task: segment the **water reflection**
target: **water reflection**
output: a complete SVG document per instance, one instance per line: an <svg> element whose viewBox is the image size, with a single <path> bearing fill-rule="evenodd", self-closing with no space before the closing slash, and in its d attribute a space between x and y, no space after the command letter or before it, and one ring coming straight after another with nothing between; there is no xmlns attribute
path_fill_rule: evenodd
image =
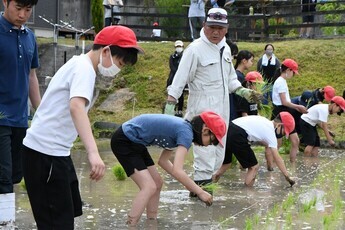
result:
<svg viewBox="0 0 345 230"><path fill-rule="evenodd" d="M219 182L219 187L214 193L214 202L212 206L208 207L196 198L189 198L189 192L179 183L159 168L161 174L165 181L161 194L158 220L147 220L144 214L137 229L147 229L151 230L160 229L197 229L244 229L246 219L255 215L264 215L276 203L280 204L286 197L288 193L302 187L308 187L311 182L317 176L324 165L332 166L332 161L337 160L343 151L337 152L330 150L322 150L318 158L307 158L299 155L296 163L291 164L285 155L283 155L288 170L298 181L296 186L290 188L277 167L271 172L267 171L263 154L257 154L260 166L256 182L253 187L247 187L243 184L245 173L235 166L226 172ZM111 171L112 167L118 162L110 151L103 151L101 155L108 169L105 176L100 182L93 182L88 179L89 170L86 155L83 151L75 151L72 156L80 182L80 188L84 204L84 215L75 219L76 229L104 230L111 229L128 229L125 223L132 201L139 188L129 179L122 181L117 181ZM19 229L36 229L25 189L20 186L16 186L17 218L17 225ZM192 153L187 159L189 163L184 169L192 176ZM158 157L161 149L153 147L149 149L155 161ZM285 220L279 220L283 226Z"/></svg>

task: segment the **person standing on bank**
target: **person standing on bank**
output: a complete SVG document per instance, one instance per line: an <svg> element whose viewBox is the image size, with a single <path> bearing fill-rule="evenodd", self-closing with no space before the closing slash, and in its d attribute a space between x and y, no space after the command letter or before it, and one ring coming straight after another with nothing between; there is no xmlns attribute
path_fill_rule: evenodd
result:
<svg viewBox="0 0 345 230"><path fill-rule="evenodd" d="M205 2L206 4L207 0L190 0L190 5L188 13L189 23L190 30L191 34L191 39L192 41L200 37L199 31L202 27L203 23L205 20Z"/></svg>
<svg viewBox="0 0 345 230"><path fill-rule="evenodd" d="M278 58L275 56L274 51L275 50L273 45L271 44L266 44L264 50L265 52L262 57L258 60L257 67L257 71L261 73L266 84L265 88L265 92L263 95L264 97L262 102L264 105L268 105L270 99L271 101L272 99L272 87L275 80L274 78L275 72L279 69L281 64Z"/></svg>
<svg viewBox="0 0 345 230"><path fill-rule="evenodd" d="M103 0L104 12L105 26L115 25L119 24L120 19L121 21L121 16L116 14L118 13L122 10L119 9L123 7L123 1L121 0Z"/></svg>
<svg viewBox="0 0 345 230"><path fill-rule="evenodd" d="M137 46L136 36L132 30L123 26L109 26L104 28L96 35L92 49L86 54L75 56L71 59L58 70L52 79L33 118L32 123L23 141L24 146L23 157L23 169L26 186L32 210L38 229L74 229L74 217L82 215L82 204L78 184L78 180L70 154L74 142L78 135L84 145L90 165L90 179L97 181L103 177L105 170L105 166L100 156L91 128L87 112L91 105L97 72L106 77L115 77L125 65L132 65L136 63L138 53L143 53L142 49Z"/></svg>
<svg viewBox="0 0 345 230"><path fill-rule="evenodd" d="M142 214L146 208L147 219L157 219L160 193L163 183L163 181L156 168L146 146L153 145L159 146L163 148L157 164L182 184L191 192L196 193L200 200L207 204L208 206L212 204L212 195L200 188L186 173L183 168L185 159L193 142L197 145L203 146L214 145L219 145L223 147L222 137L225 135L227 127L222 117L211 111L205 111L188 121L181 118L163 114L146 114L138 116L126 122L119 128L115 132L111 140L111 149L118 160L125 170L127 175L137 184L140 190L133 201L132 207L128 215L127 224L130 226L136 226ZM174 161L170 161L174 153ZM172 149L176 147L176 151Z"/></svg>
<svg viewBox="0 0 345 230"><path fill-rule="evenodd" d="M3 0L4 13L0 15L0 102L0 224L6 227L6 225L10 227L15 221L15 194L13 190L13 185L19 183L23 177L21 156L22 142L25 135L28 124L28 97L34 109L38 107L41 99L36 71L39 65L38 50L35 35L25 24L30 17L34 6L37 4L38 0Z"/></svg>
<svg viewBox="0 0 345 230"><path fill-rule="evenodd" d="M251 101L255 100L258 96L255 91L242 87L241 83L237 80L236 72L232 63L232 58L230 49L226 42L225 36L228 30L228 26L227 11L220 8L211 8L208 12L204 26L201 32L201 37L190 44L185 50L173 81L168 90L168 96L165 108L165 113L173 115L175 105L182 92L187 83L189 87L189 94L185 119L190 120L195 116L203 111L208 109L212 110L223 117L228 125L229 119L230 108L229 97L229 93L233 92ZM212 182L212 175L222 164L224 157L224 149L218 146L211 146L207 147L199 146L193 146L194 160L194 181L199 185ZM226 136L223 137L225 142Z"/></svg>
<svg viewBox="0 0 345 230"><path fill-rule="evenodd" d="M301 12L303 13L302 18L303 25L304 24L309 24L314 23L314 21L315 15L311 14L303 14L306 13L310 12L312 13L316 12L316 8L317 0L301 0ZM311 34L313 29L312 27L302 27L300 30L300 37L303 38L310 38L315 35L313 35Z"/></svg>
<svg viewBox="0 0 345 230"><path fill-rule="evenodd" d="M282 63L280 70L277 74L278 78L274 83L272 93L272 99L273 107L271 119L272 121L281 111L286 111L296 118L300 116L300 114L308 113L307 109L302 105L293 104L290 97L289 90L287 83L287 80L291 79L295 74L298 74L298 63L291 59L285 59ZM296 158L300 141L295 129L289 133L289 138L291 142L290 155L290 161L294 162ZM278 145L281 146L281 140Z"/></svg>
<svg viewBox="0 0 345 230"><path fill-rule="evenodd" d="M174 78L176 72L178 68L181 58L183 54L184 45L182 41L181 40L177 40L174 44L175 50L173 54L171 55L170 56L169 61L169 65L170 71L169 76L167 80L167 87L169 87L171 85ZM184 93L182 93L178 100L177 109L177 113L176 111L175 116L182 117L183 115L182 110L183 112L184 102Z"/></svg>

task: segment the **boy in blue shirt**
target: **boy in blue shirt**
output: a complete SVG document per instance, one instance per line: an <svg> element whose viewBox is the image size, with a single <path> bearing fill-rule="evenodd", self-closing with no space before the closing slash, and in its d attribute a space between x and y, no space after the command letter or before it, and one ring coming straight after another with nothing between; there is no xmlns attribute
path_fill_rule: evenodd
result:
<svg viewBox="0 0 345 230"><path fill-rule="evenodd" d="M203 146L214 145L219 145L223 146L222 139L226 132L226 122L217 114L210 111L206 111L194 117L190 122L178 117L162 114L145 114L134 118L124 123L114 134L111 140L111 147L114 154L125 170L127 175L137 184L140 190L133 201L132 208L128 215L127 224L130 226L136 226L141 216L146 208L147 219L156 219L157 217L160 193L163 182L146 147L150 145L156 145L164 148L158 160L158 164L182 184L191 192L195 193L200 199L208 205L212 205L212 195L205 191L194 182L186 173L183 168L185 158L192 143ZM173 162L169 161L175 152L175 156ZM176 147L176 151L172 150Z"/></svg>

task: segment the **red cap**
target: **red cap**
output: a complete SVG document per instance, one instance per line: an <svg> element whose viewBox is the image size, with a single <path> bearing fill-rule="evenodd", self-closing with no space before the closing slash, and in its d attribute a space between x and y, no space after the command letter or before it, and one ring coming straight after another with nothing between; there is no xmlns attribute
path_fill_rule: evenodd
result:
<svg viewBox="0 0 345 230"><path fill-rule="evenodd" d="M343 97L339 96L335 96L330 100L336 104L345 112L345 101Z"/></svg>
<svg viewBox="0 0 345 230"><path fill-rule="evenodd" d="M227 131L226 124L223 118L217 114L211 111L205 111L200 114L201 119L202 119L207 126L215 136L221 145L223 148L224 146L222 140Z"/></svg>
<svg viewBox="0 0 345 230"><path fill-rule="evenodd" d="M325 86L323 89L324 93L324 97L326 101L330 102L331 100L335 95L335 89L331 86Z"/></svg>
<svg viewBox="0 0 345 230"><path fill-rule="evenodd" d="M137 49L139 53L144 53L143 49L138 46L137 43L136 35L135 34L130 28L123 26L115 25L117 26L108 26L103 28L96 36L94 40L94 44L104 45L106 46L115 45L124 48L133 48Z"/></svg>
<svg viewBox="0 0 345 230"><path fill-rule="evenodd" d="M245 80L251 82L263 82L263 78L261 74L259 72L255 71L251 71L247 73L245 77Z"/></svg>
<svg viewBox="0 0 345 230"><path fill-rule="evenodd" d="M283 123L286 137L288 137L290 134L295 128L295 123L294 119L290 113L288 112L279 112L280 116L282 123Z"/></svg>
<svg viewBox="0 0 345 230"><path fill-rule="evenodd" d="M154 22L153 25L154 26L158 26L159 25L158 22Z"/></svg>
<svg viewBox="0 0 345 230"><path fill-rule="evenodd" d="M294 73L299 74L298 71L298 66L297 62L296 62L292 59L286 59L281 63L293 71Z"/></svg>

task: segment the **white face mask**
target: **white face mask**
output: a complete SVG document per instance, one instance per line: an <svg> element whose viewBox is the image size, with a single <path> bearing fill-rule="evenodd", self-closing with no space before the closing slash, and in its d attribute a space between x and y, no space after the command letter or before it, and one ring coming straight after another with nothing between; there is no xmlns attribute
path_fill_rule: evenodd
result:
<svg viewBox="0 0 345 230"><path fill-rule="evenodd" d="M121 70L117 65L113 63L113 59L111 55L111 52L109 51L111 61L112 65L109 67L104 67L102 63L102 52L100 56L100 61L98 65L98 70L100 73L102 75L106 77L115 77Z"/></svg>
<svg viewBox="0 0 345 230"><path fill-rule="evenodd" d="M183 48L182 47L178 47L175 49L177 53L181 53L183 50Z"/></svg>

